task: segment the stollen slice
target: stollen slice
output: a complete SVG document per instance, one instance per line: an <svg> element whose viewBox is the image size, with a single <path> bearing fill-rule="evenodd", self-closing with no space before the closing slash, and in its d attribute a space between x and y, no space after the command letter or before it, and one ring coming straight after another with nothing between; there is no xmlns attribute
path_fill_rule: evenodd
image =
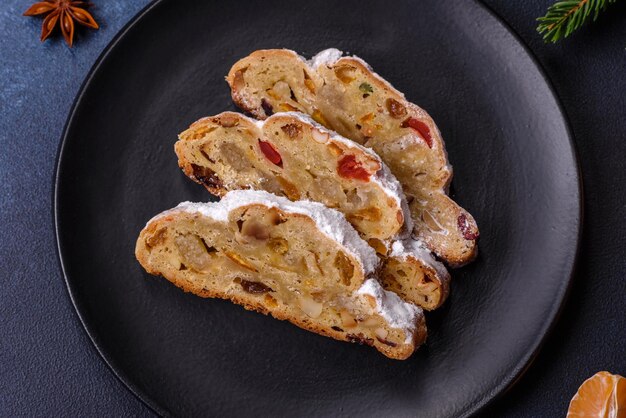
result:
<svg viewBox="0 0 626 418"><path fill-rule="evenodd" d="M403 301L393 292L385 291L375 278L379 267L379 260L374 250L363 241L341 213L315 202L301 201L296 202L261 191L242 190L230 192L218 203L184 203L153 218L140 233L136 246L136 258L147 272L162 276L184 290L203 297L227 299L248 309L255 310L292 323L304 329L340 340L372 346L386 356L395 359L407 359L426 338L426 329L422 309Z"/></svg>

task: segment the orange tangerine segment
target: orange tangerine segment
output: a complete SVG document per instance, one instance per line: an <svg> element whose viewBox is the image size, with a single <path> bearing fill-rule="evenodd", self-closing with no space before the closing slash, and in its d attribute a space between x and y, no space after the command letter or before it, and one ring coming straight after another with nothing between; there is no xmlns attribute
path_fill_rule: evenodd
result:
<svg viewBox="0 0 626 418"><path fill-rule="evenodd" d="M600 371L585 381L571 400L566 418L626 418L626 378L619 375L615 375L605 371Z"/></svg>

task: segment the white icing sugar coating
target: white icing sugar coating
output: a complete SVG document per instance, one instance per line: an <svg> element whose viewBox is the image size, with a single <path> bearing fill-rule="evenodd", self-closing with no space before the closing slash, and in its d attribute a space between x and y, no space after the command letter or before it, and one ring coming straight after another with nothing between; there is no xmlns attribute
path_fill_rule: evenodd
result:
<svg viewBox="0 0 626 418"><path fill-rule="evenodd" d="M377 174L378 179L384 188L392 191L395 199L400 203L400 207L402 211L404 220L403 228L398 234L397 238L413 231L414 224L407 201L400 183L391 172L385 163L381 163L382 168Z"/></svg>
<svg viewBox="0 0 626 418"><path fill-rule="evenodd" d="M324 65L332 64L341 58L343 54L343 52L335 48L330 48L321 51L309 60L305 62L313 69L317 69L319 66Z"/></svg>
<svg viewBox="0 0 626 418"><path fill-rule="evenodd" d="M389 256L404 259L411 257L418 259L434 269L440 277L449 279L449 273L445 266L434 258L432 254L421 241L410 237L400 240L394 241Z"/></svg>
<svg viewBox="0 0 626 418"><path fill-rule="evenodd" d="M376 312L386 320L391 327L404 330L406 335L405 343L409 343L412 339L416 324L418 319L424 316L422 309L410 303L404 301L396 294L392 292L384 290L378 281L374 279L367 279L356 293L371 296L376 300Z"/></svg>
<svg viewBox="0 0 626 418"><path fill-rule="evenodd" d="M284 197L277 196L264 191L246 190L229 191L221 201L209 203L201 203L183 202L173 209L162 214L164 215L172 211L181 210L191 213L200 213L204 216L223 222L228 220L228 215L233 209L252 204L260 204L270 208L275 207L288 213L296 213L305 215L312 219L323 233L342 245L356 258L362 263L366 276L375 274L379 266L380 261L375 252L366 242L362 240L352 226L348 223L343 214L320 203L308 201L301 201L293 202Z"/></svg>

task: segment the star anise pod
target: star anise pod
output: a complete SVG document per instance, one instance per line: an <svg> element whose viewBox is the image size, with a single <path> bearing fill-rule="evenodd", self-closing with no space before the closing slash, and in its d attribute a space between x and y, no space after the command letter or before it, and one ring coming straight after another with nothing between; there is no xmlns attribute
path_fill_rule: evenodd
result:
<svg viewBox="0 0 626 418"><path fill-rule="evenodd" d="M83 9L89 6L89 3L83 1L63 0L46 0L35 3L24 12L24 16L34 16L47 14L42 24L41 41L43 41L49 37L58 23L61 28L62 33L67 44L71 48L73 44L75 22L94 29L99 29L98 25L90 13Z"/></svg>

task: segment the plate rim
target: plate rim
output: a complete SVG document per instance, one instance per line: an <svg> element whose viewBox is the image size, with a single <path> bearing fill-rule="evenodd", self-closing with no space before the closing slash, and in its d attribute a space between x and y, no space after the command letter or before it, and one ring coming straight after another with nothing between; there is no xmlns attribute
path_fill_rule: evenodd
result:
<svg viewBox="0 0 626 418"><path fill-rule="evenodd" d="M512 26L493 10L490 6L479 0L473 0L474 4L481 8L493 18L513 39L522 49L536 68L540 77L547 87L556 104L556 109L563 122L568 143L575 169L574 180L577 184L575 200L578 206L576 228L576 234L573 257L564 286L560 288L558 294L559 301L550 311L548 319L541 328L542 330L530 344L531 348L505 375L495 387L486 395L469 405L462 411L460 416L472 416L500 399L517 384L533 364L558 322L571 292L573 279L578 267L584 218L583 181L580 162L569 118L553 83L535 54ZM52 206L56 256L65 284L66 290L83 330L87 335L91 344L105 364L113 374L133 396L159 416L169 416L169 412L140 390L128 375L114 365L114 361L100 346L96 335L81 312L81 304L71 284L62 255L63 249L59 229L59 189L61 166L70 128L76 116L76 112L88 86L110 53L128 32L156 7L169 0L153 0L137 12L112 38L97 57L81 84L72 104L62 131L55 158L52 193Z"/></svg>

